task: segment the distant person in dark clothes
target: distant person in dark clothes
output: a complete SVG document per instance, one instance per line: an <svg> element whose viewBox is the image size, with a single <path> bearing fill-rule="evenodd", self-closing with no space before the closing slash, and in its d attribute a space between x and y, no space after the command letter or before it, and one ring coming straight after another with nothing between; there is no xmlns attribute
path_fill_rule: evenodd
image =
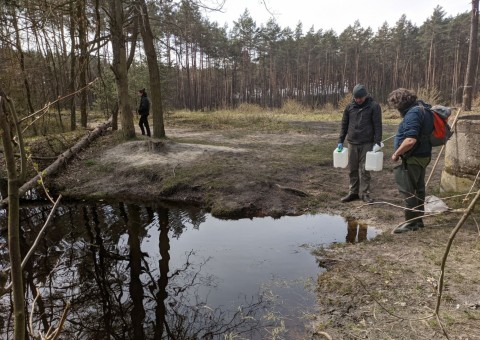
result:
<svg viewBox="0 0 480 340"><path fill-rule="evenodd" d="M369 171L365 170L366 155L368 151L377 151L381 149L382 131L382 113L380 105L369 95L365 86L361 84L357 84L353 90L353 100L346 107L343 114L338 144L338 151L342 151L345 138L349 143L348 153L349 181L349 194L341 199L343 203L361 199L367 203L372 203L375 201L370 196L370 188L371 176Z"/></svg>
<svg viewBox="0 0 480 340"><path fill-rule="evenodd" d="M138 91L138 95L140 96L140 102L138 110L138 114L140 115L139 126L143 135L145 135L146 131L146 135L150 137L151 135L148 121L148 117L150 108L150 102L147 96L145 89L142 89Z"/></svg>
<svg viewBox="0 0 480 340"><path fill-rule="evenodd" d="M405 218L405 222L393 231L396 233L401 233L409 231L414 231L425 226L421 217L424 215L424 205L426 194L425 182L426 168L430 162L432 153L432 145L430 141L430 136L434 127L432 114L428 114L427 109L431 108L431 105L419 100L415 92L411 90L403 88L399 88L391 92L388 97L388 104L399 111L402 119L398 127L394 142L394 152L390 159L396 162L401 159L401 164L394 168L394 174L398 189L404 198L405 208L404 212Z"/></svg>

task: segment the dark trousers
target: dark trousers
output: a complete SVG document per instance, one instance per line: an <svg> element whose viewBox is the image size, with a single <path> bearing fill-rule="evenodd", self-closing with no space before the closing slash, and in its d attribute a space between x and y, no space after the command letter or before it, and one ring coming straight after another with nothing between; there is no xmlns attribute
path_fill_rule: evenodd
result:
<svg viewBox="0 0 480 340"><path fill-rule="evenodd" d="M399 191L404 198L405 208L419 210L416 212L410 210L406 210L406 220L418 216L423 215L426 192L425 185L425 178L426 170L423 166L416 164L408 164L402 160L402 164L394 168L394 174L396 183Z"/></svg>
<svg viewBox="0 0 480 340"><path fill-rule="evenodd" d="M370 172L365 170L366 155L368 151L371 151L373 147L373 143L368 143L364 144L359 144L357 145L349 144L348 148L349 150L349 190L350 194L359 194L360 196L365 194L369 194L371 178Z"/></svg>
<svg viewBox="0 0 480 340"><path fill-rule="evenodd" d="M145 131L147 135L147 136L151 136L148 120L148 116L146 115L141 115L140 117L139 124L140 130L141 128L142 135L145 135Z"/></svg>

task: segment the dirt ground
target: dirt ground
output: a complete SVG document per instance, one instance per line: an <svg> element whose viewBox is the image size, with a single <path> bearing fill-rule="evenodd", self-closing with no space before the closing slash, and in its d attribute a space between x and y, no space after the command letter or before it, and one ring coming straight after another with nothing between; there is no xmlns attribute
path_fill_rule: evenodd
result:
<svg viewBox="0 0 480 340"><path fill-rule="evenodd" d="M347 169L332 168L332 152L336 144L339 123L333 122L301 122L289 121L279 131L265 130L199 128L191 125L172 124L166 126L167 139L160 140L141 137L123 144L116 133L109 132L77 157L60 175L48 180L48 186L69 198L116 199L138 202L170 201L200 205L219 218L239 218L259 216L280 216L318 213L337 214L363 222L378 229L382 233L371 241L352 244L340 244L317 251L319 264L329 270L318 277L318 312L309 318L310 334L304 338L363 339L480 339L480 307L479 232L476 220L478 209L466 222L457 234L447 260L439 317L434 316L438 295L437 288L442 259L451 233L462 214L456 211L425 219L426 227L419 231L393 236L390 231L403 220L403 211L397 206L403 204L394 183L392 171L394 164L389 158L392 150L391 139L386 145L383 171L372 172L372 195L377 202L369 206L360 201L343 204L339 199L349 192ZM443 161L439 161L426 193L446 197L452 195L439 192L439 182ZM463 197L444 200L451 208L465 208L468 203L462 201ZM390 136L396 130L394 125L384 127L384 136Z"/></svg>

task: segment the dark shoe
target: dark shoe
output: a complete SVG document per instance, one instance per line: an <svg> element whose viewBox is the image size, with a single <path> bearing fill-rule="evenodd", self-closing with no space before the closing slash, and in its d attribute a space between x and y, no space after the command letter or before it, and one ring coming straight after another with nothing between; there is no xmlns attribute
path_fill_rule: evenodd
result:
<svg viewBox="0 0 480 340"><path fill-rule="evenodd" d="M358 194L354 194L350 193L350 194L342 198L341 197L341 202L346 203L346 202L350 202L355 200L359 200L360 198Z"/></svg>
<svg viewBox="0 0 480 340"><path fill-rule="evenodd" d="M406 222L394 230L394 233L402 233L410 231L414 231L418 230L419 227L418 227L416 222Z"/></svg>
<svg viewBox="0 0 480 340"><path fill-rule="evenodd" d="M369 196L368 194L364 194L362 197L362 200L367 203L370 204L374 202L374 199Z"/></svg>

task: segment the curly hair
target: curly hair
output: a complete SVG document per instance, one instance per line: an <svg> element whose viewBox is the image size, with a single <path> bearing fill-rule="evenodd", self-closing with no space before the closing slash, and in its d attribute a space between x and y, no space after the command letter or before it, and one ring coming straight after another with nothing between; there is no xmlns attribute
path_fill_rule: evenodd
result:
<svg viewBox="0 0 480 340"><path fill-rule="evenodd" d="M402 112L406 110L415 104L417 100L417 96L415 92L411 90L403 88L399 88L391 92L388 96L387 100L389 105L394 108Z"/></svg>

